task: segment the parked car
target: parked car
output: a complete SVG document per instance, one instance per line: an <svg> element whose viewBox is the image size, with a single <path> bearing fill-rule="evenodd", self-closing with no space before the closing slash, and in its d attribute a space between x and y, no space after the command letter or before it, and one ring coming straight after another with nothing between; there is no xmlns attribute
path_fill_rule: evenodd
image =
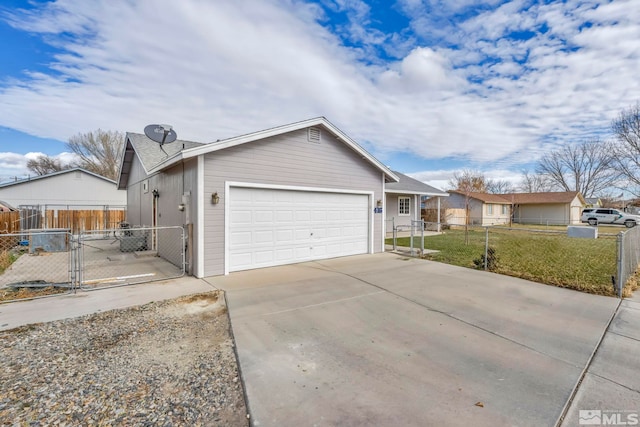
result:
<svg viewBox="0 0 640 427"><path fill-rule="evenodd" d="M636 226L640 221L640 216L625 213L616 209L602 208L589 208L583 210L581 217L581 222L585 222L593 226L600 224L615 224L624 225L628 228Z"/></svg>

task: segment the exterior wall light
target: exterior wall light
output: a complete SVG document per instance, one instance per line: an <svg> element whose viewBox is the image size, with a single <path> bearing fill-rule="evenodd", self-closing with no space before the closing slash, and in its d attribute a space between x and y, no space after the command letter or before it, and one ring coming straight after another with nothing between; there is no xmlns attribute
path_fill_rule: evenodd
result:
<svg viewBox="0 0 640 427"><path fill-rule="evenodd" d="M212 194L211 199L212 204L218 204L220 200L220 198L217 192L216 192Z"/></svg>
<svg viewBox="0 0 640 427"><path fill-rule="evenodd" d="M378 208L381 208L382 206L382 200L380 199L378 200L377 200L376 204Z"/></svg>
<svg viewBox="0 0 640 427"><path fill-rule="evenodd" d="M180 211L184 211L185 209L185 204L182 203L178 205L178 210Z"/></svg>
<svg viewBox="0 0 640 427"><path fill-rule="evenodd" d="M159 198L159 193L158 189L154 189L152 192L153 197L155 198Z"/></svg>

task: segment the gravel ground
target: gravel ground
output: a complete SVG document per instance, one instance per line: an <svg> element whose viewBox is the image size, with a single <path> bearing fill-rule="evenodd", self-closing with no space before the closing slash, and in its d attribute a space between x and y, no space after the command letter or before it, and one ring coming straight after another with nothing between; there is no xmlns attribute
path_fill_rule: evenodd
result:
<svg viewBox="0 0 640 427"><path fill-rule="evenodd" d="M222 294L212 292L121 310L117 310L66 320L28 326L0 332L0 425L25 426L114 426L248 426L248 418Z"/></svg>

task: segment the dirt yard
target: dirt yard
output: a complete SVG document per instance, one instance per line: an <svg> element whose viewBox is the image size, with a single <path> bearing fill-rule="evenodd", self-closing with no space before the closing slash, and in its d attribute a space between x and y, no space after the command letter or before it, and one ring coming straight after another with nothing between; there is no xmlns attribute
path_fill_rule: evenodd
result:
<svg viewBox="0 0 640 427"><path fill-rule="evenodd" d="M168 426L179 425L202 426L247 426L249 422L222 294L211 292L127 309L111 311L73 319L33 325L0 332L0 425L85 425Z"/></svg>

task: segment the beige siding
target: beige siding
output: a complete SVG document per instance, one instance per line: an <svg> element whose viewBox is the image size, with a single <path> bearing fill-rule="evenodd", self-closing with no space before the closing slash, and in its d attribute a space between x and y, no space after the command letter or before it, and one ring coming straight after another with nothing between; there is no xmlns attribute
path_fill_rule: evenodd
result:
<svg viewBox="0 0 640 427"><path fill-rule="evenodd" d="M383 197L383 187L380 172L354 152L322 128L321 143L315 143L307 141L307 129L249 143L205 155L204 164L204 225L204 270L206 276L224 274L225 238L224 205L226 197L225 190L225 182L259 183L263 184L352 190L357 191L374 191L373 203ZM383 215L373 215L374 227L372 240L375 253L382 251L382 243L381 239ZM211 204L210 199L213 192L218 192L221 202L217 205Z"/></svg>
<svg viewBox="0 0 640 427"><path fill-rule="evenodd" d="M484 214L483 218L482 225L486 226L508 224L510 219L510 206L496 203L492 204L493 208L493 212L489 214L489 203L484 203ZM502 213L503 206L507 206L506 214Z"/></svg>
<svg viewBox="0 0 640 427"><path fill-rule="evenodd" d="M569 204L537 204L533 205L522 205L518 207L516 216L517 222L525 224L547 224L551 225L555 224L560 225L565 225L570 223L570 209Z"/></svg>

